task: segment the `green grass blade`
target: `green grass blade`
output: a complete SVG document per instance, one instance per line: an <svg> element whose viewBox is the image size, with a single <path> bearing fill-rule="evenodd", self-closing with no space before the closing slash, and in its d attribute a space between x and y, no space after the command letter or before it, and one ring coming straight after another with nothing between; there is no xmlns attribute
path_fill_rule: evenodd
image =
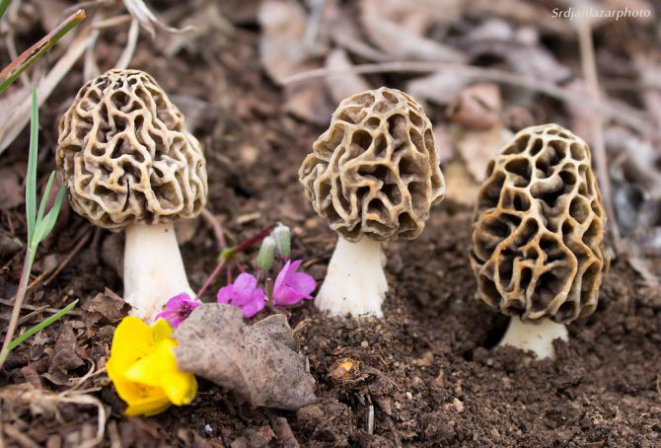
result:
<svg viewBox="0 0 661 448"><path fill-rule="evenodd" d="M0 3L0 20L4 15L11 2L11 0L2 0Z"/></svg>
<svg viewBox="0 0 661 448"><path fill-rule="evenodd" d="M29 150L28 167L26 179L26 195L25 199L26 207L26 213L28 229L28 245L30 245L34 234L36 219L36 205L37 173L39 126L39 121L38 104L36 88L33 85L32 92L31 123L30 130L30 139Z"/></svg>
<svg viewBox="0 0 661 448"><path fill-rule="evenodd" d="M28 49L0 72L0 93L8 87L26 70L38 59L65 35L85 18L85 13L82 9L75 12L57 27Z"/></svg>
<svg viewBox="0 0 661 448"><path fill-rule="evenodd" d="M53 171L50 175L45 189L42 196L36 220L37 223L43 220L44 213L46 204L50 195L50 190L52 189L52 185L55 177L55 172Z"/></svg>
<svg viewBox="0 0 661 448"><path fill-rule="evenodd" d="M8 347L8 352L10 352L30 337L36 333L46 328L61 318L68 313L75 307L79 300L78 299L71 303L61 310L34 326L29 329L24 333L19 336L10 343Z"/></svg>
<svg viewBox="0 0 661 448"><path fill-rule="evenodd" d="M43 219L36 223L35 232L30 247L36 252L37 247L43 239L45 239L52 230L57 220L57 218L63 202L65 189L61 187L52 207Z"/></svg>

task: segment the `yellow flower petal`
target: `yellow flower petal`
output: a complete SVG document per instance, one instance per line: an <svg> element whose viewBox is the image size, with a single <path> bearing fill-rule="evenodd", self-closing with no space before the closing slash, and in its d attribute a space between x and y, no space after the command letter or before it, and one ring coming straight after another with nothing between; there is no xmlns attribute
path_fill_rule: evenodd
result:
<svg viewBox="0 0 661 448"><path fill-rule="evenodd" d="M150 327L153 340L155 344L157 344L164 340L170 339L172 338L173 328L171 324L166 320L161 318L159 319Z"/></svg>
<svg viewBox="0 0 661 448"><path fill-rule="evenodd" d="M154 415L167 409L171 404L182 405L190 403L196 395L197 384L193 374L179 370L173 350L178 344L172 337L172 327L166 320L160 320L150 327L138 318L127 317L118 326L114 335L110 358L106 364L108 373L115 386L120 397L129 405L126 411L126 415Z"/></svg>
<svg viewBox="0 0 661 448"><path fill-rule="evenodd" d="M170 401L166 396L156 396L154 397L150 397L130 403L125 412L126 416L136 416L140 415L151 416L161 413L170 407L172 403Z"/></svg>
<svg viewBox="0 0 661 448"><path fill-rule="evenodd" d="M140 319L133 317L125 317L116 329L113 338L110 358L115 364L118 370L124 370L139 359L147 355L152 352L154 347L150 329L148 325Z"/></svg>
<svg viewBox="0 0 661 448"><path fill-rule="evenodd" d="M189 404L195 397L197 390L197 383L193 374L186 372L175 372L168 375L167 379L162 386L164 392L172 403L178 406Z"/></svg>

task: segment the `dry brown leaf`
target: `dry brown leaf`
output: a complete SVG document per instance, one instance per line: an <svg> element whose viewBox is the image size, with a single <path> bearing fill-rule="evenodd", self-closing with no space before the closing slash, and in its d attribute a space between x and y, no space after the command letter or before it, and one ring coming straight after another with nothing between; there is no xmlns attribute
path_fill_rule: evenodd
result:
<svg viewBox="0 0 661 448"><path fill-rule="evenodd" d="M259 13L259 22L262 28L259 45L260 60L267 74L277 83L282 83L287 77L297 73L318 68L320 64L308 61L310 55L305 43L307 24L307 16L302 6L294 2L279 0L268 0L262 3ZM325 93L326 87L323 79L311 79L303 82L287 85L284 89L285 100L284 109L288 112L300 118L316 124L322 125L327 123L333 110L329 100Z"/></svg>
<svg viewBox="0 0 661 448"><path fill-rule="evenodd" d="M421 11L419 4L414 7L407 3L395 1L369 0L364 0L360 3L361 9L361 20L367 34L372 42L393 58L435 61L444 61L461 62L465 60L464 55L456 49L425 37L423 34L427 27L434 22L438 22L452 14L450 8L443 7L441 2L429 0L420 3L432 6Z"/></svg>
<svg viewBox="0 0 661 448"><path fill-rule="evenodd" d="M342 49L338 48L330 52L327 57L325 67L332 71L342 71L347 70L346 74L333 74L324 78L331 95L333 102L338 104L346 98L359 93L370 89L369 84L360 75L350 72L352 64L346 52Z"/></svg>
<svg viewBox="0 0 661 448"><path fill-rule="evenodd" d="M289 113L297 117L318 125L324 125L329 122L333 109L330 98L328 97L323 79L311 79L286 85L284 89L285 99L284 109Z"/></svg>
<svg viewBox="0 0 661 448"><path fill-rule="evenodd" d="M570 69L556 60L552 53L541 45L537 29L530 27L521 27L513 30L510 25L496 19L492 19L477 27L467 36L465 44L467 48L467 52L472 58L487 57L496 57L506 62L512 71L538 79L554 83L566 80L572 73Z"/></svg>
<svg viewBox="0 0 661 448"><path fill-rule="evenodd" d="M286 78L300 71L309 55L304 44L307 22L305 11L301 5L294 2L279 0L267 0L262 3L259 11L258 20L262 30L259 43L260 60L267 73L275 82L280 83Z"/></svg>
<svg viewBox="0 0 661 448"><path fill-rule="evenodd" d="M295 410L315 402L314 387L315 382L312 376L306 372L304 364L296 351L298 347L292 331L283 315L273 315L251 326L244 323L240 310L231 306L215 304L206 304L197 308L174 333L179 345L174 351L180 368L212 381L234 392L245 399L253 406L262 406L290 410Z"/></svg>
<svg viewBox="0 0 661 448"><path fill-rule="evenodd" d="M450 103L447 108L446 113L451 120L466 127L480 129L489 128L495 125L499 122L502 103L499 87L495 84L491 83L478 83L463 89Z"/></svg>
<svg viewBox="0 0 661 448"><path fill-rule="evenodd" d="M467 171L465 164L458 160L454 159L443 166L443 171L447 185L446 200L466 205L473 208L477 200L478 194L480 187L480 183L476 182Z"/></svg>
<svg viewBox="0 0 661 448"><path fill-rule="evenodd" d="M24 193L16 167L4 167L0 169L0 208L5 209L10 209L24 203Z"/></svg>
<svg viewBox="0 0 661 448"><path fill-rule="evenodd" d="M455 70L449 70L445 71L440 71L430 75L416 78L408 83L406 91L417 100L423 103L430 102L442 105L446 104L463 88L472 80L468 77L459 75Z"/></svg>
<svg viewBox="0 0 661 448"><path fill-rule="evenodd" d="M474 179L481 183L485 179L486 169L489 162L498 152L511 136L511 132L505 130L498 124L485 130L461 129L456 130L455 144L459 155L465 161L467 170Z"/></svg>
<svg viewBox="0 0 661 448"><path fill-rule="evenodd" d="M106 288L104 292L98 294L92 299L87 308L88 313L92 314L92 318L97 322L104 318L106 323L113 323L118 321L127 315L130 309L130 305L121 297L108 288Z"/></svg>

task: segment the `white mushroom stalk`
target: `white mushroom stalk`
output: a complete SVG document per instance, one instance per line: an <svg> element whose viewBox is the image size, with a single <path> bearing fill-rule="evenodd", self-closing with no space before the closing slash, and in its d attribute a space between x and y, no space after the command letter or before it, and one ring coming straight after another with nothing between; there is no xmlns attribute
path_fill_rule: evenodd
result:
<svg viewBox="0 0 661 448"><path fill-rule="evenodd" d="M194 219L206 204L207 188L206 165L202 149L198 141L186 128L183 116L152 77L143 71L114 69L92 80L83 86L60 122L60 132L56 157L58 167L69 194L69 202L74 210L97 226L114 231L126 231L124 270L124 298L132 307L131 314L149 322L153 321L170 298L183 293L193 297L177 242L173 222Z"/></svg>
<svg viewBox="0 0 661 448"><path fill-rule="evenodd" d="M511 318L508 328L499 346L511 346L526 351L533 351L538 359L555 359L555 350L552 342L556 339L564 341L569 341L567 327L563 324L556 323L548 319L542 319L536 322L525 323L517 316Z"/></svg>
<svg viewBox="0 0 661 448"><path fill-rule="evenodd" d="M189 285L175 233L174 225L170 223L153 225L136 224L126 227L126 239L124 255L124 298L132 307L132 315L136 316L148 321L153 319L163 308L170 298L183 292L194 298L195 294Z"/></svg>
<svg viewBox="0 0 661 448"><path fill-rule="evenodd" d="M333 315L369 316L384 317L381 308L388 286L384 270L383 256L380 242L364 237L358 242L354 243L339 237L337 244L329 264L327 274L315 300L316 306L323 311L328 311Z"/></svg>
<svg viewBox="0 0 661 448"><path fill-rule="evenodd" d="M329 129L320 136L300 168L299 178L317 213L328 221L331 228L340 235L328 268L327 274L314 302L318 308L335 316L368 316L383 317L382 305L388 288L382 257L381 242L399 239L412 240L419 236L423 230L432 205L439 203L444 198L445 186L431 124L420 105L408 95L397 90L381 88L352 96L342 101L333 115Z"/></svg>

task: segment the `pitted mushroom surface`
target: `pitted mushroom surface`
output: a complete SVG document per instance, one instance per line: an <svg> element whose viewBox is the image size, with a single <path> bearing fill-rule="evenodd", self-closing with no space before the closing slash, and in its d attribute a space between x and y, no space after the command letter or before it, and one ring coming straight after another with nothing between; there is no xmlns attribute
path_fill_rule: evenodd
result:
<svg viewBox="0 0 661 448"><path fill-rule="evenodd" d="M382 316L381 305L388 287L383 267L381 242L393 239L414 239L423 231L431 206L440 202L444 198L445 186L431 124L421 106L408 95L397 90L381 88L352 96L342 101L332 117L329 129L314 143L312 151L305 159L299 171L299 178L305 189L306 195L319 215L327 219L331 228L340 235L325 278L315 300L317 307L334 315L350 315L355 317L363 315Z"/></svg>
<svg viewBox="0 0 661 448"><path fill-rule="evenodd" d="M114 231L126 230L124 257L124 299L132 305L132 314L152 322L170 297L183 293L195 296L188 283L172 221L193 219L206 203L207 189L206 164L199 141L186 129L183 116L151 76L143 71L115 69L99 76L84 85L61 120L56 160L73 209L96 225Z"/></svg>
<svg viewBox="0 0 661 448"><path fill-rule="evenodd" d="M515 137L488 166L487 179L479 195L474 225L471 263L478 280L480 300L508 315L519 316L525 321L549 318L560 323L567 323L579 317L591 314L596 307L602 275L609 263L604 250L604 227L606 218L595 176L592 171L590 149L584 141L567 130L557 125L544 125L520 131Z"/></svg>
<svg viewBox="0 0 661 448"><path fill-rule="evenodd" d="M344 238L354 242L366 236L379 242L393 238L413 239L422 232L431 206L441 201L445 192L444 180L439 167L438 153L433 137L431 124L421 107L408 94L392 89L383 88L355 95L344 100L333 115L329 129L314 143L312 153L307 156L299 172L299 177L315 210L329 221L330 226Z"/></svg>
<svg viewBox="0 0 661 448"><path fill-rule="evenodd" d="M195 217L206 201L207 183L205 162L199 141L186 130L183 116L149 74L138 70L111 70L87 83L79 92L72 105L60 121L60 133L56 159L70 193L70 202L74 210L99 226L117 231L132 223L154 224Z"/></svg>

